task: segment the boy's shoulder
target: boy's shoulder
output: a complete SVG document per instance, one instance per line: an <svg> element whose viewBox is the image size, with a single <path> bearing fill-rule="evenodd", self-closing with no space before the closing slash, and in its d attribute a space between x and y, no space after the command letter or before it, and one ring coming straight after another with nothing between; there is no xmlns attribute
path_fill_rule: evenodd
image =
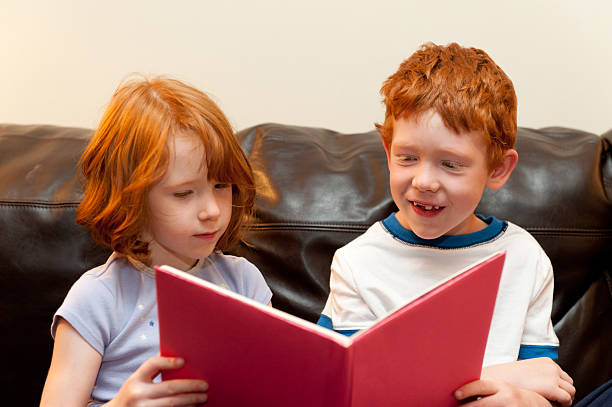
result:
<svg viewBox="0 0 612 407"><path fill-rule="evenodd" d="M506 229L500 239L503 245L510 245L519 244L523 246L527 249L538 250L542 250L540 245L533 235L528 231L520 226L513 223L509 221L504 221L507 225Z"/></svg>
<svg viewBox="0 0 612 407"><path fill-rule="evenodd" d="M338 249L337 252L344 253L365 250L374 246L380 246L381 242L388 238L392 237L385 229L381 221L378 221L368 227L365 232Z"/></svg>

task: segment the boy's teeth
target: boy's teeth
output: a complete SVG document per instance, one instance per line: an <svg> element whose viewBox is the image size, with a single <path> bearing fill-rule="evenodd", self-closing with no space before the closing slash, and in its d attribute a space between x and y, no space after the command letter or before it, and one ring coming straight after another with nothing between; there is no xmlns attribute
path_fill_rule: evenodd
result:
<svg viewBox="0 0 612 407"><path fill-rule="evenodd" d="M437 210L441 207L438 206L435 206L423 205L416 202L414 204L417 206L421 207L426 210L430 210L434 209Z"/></svg>

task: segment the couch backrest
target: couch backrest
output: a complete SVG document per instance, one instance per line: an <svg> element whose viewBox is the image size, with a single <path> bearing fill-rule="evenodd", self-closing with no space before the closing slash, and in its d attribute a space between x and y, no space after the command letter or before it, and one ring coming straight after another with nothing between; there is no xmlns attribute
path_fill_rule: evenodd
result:
<svg viewBox="0 0 612 407"><path fill-rule="evenodd" d="M334 251L360 234L371 224L396 209L389 194L385 155L376 132L341 134L324 129L268 124L238 132L238 137L254 168L258 187L257 210L245 242L233 251L259 266L274 293L274 306L314 322L328 294L329 265ZM519 164L508 184L498 192L486 192L478 211L517 223L531 232L547 251L553 263L556 282L553 321L561 341L560 364L575 377L579 398L612 375L612 323L612 282L610 276L610 249L612 241L612 165L611 150L612 132L599 136L573 130L556 128L533 130L521 128L518 135ZM0 286L5 289L0 304L0 344L9 368L0 373L0 381L15 394L24 395L23 405L37 404L49 364L52 346L49 328L52 316L71 285L82 272L104 261L110 252L93 244L87 231L74 223L74 214L82 193L75 165L91 134L91 129L0 124Z"/></svg>

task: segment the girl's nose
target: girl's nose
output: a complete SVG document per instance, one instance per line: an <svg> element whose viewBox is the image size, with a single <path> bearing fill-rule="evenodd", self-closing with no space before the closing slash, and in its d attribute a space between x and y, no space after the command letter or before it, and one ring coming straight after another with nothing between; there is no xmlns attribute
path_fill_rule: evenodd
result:
<svg viewBox="0 0 612 407"><path fill-rule="evenodd" d="M198 218L202 221L209 220L218 218L220 214L220 209L216 198L213 192L209 190L201 200L200 207L198 213Z"/></svg>

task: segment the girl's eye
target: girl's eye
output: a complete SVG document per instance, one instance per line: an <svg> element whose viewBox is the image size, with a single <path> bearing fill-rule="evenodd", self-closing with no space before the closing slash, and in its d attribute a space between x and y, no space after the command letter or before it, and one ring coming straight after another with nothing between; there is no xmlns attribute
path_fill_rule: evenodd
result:
<svg viewBox="0 0 612 407"><path fill-rule="evenodd" d="M232 184L230 183L216 183L215 186L216 189L223 189L231 187Z"/></svg>
<svg viewBox="0 0 612 407"><path fill-rule="evenodd" d="M188 191L175 192L173 195L178 198L182 198L186 197L194 192L190 190L186 190Z"/></svg>

